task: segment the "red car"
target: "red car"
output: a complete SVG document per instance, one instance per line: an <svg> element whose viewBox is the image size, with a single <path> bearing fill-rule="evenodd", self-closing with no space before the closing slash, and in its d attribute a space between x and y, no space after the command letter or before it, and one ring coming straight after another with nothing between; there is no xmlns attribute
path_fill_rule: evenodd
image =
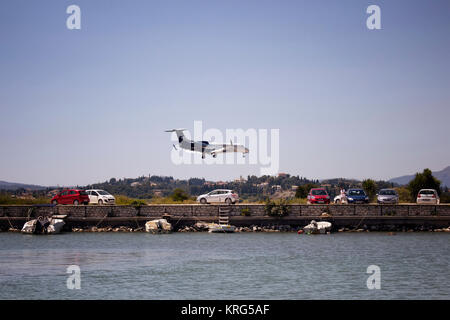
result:
<svg viewBox="0 0 450 320"><path fill-rule="evenodd" d="M330 202L330 198L326 190L322 188L312 188L309 193L307 197L307 203L310 204L329 204Z"/></svg>
<svg viewBox="0 0 450 320"><path fill-rule="evenodd" d="M85 204L86 206L89 202L89 197L87 193L83 190L73 189L65 189L60 192L51 199L51 203L54 204L70 204L77 205L81 203Z"/></svg>

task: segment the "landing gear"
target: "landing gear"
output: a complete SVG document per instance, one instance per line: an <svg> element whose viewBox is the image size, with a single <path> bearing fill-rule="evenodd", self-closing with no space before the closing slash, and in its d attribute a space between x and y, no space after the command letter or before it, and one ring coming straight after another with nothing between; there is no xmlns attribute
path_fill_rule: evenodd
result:
<svg viewBox="0 0 450 320"><path fill-rule="evenodd" d="M206 154L202 153L202 159L205 159L205 155Z"/></svg>

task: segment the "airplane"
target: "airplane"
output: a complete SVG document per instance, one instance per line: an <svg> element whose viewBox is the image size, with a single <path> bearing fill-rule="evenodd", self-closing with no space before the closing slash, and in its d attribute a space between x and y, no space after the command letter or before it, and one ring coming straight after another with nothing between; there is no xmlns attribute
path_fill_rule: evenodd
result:
<svg viewBox="0 0 450 320"><path fill-rule="evenodd" d="M188 129L171 129L164 132L176 132L180 148L193 151L202 152L202 159L204 159L206 154L210 154L215 159L218 153L235 152L241 152L244 158L249 151L250 150L242 145L237 144L233 144L232 140L230 140L231 144L212 144L207 141L195 141L185 138L183 131ZM173 147L177 150L174 144Z"/></svg>

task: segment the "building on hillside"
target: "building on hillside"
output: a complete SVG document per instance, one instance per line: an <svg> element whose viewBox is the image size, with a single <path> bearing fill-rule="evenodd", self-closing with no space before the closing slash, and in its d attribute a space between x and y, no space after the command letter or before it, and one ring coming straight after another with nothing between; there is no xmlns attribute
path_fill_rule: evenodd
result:
<svg viewBox="0 0 450 320"><path fill-rule="evenodd" d="M268 186L270 184L267 182L263 182L256 185L258 188L264 188Z"/></svg>

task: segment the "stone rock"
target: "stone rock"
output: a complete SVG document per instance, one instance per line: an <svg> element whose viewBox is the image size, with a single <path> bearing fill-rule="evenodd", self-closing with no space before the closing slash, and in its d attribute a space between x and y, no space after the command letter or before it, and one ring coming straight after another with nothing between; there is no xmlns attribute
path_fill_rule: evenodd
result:
<svg viewBox="0 0 450 320"><path fill-rule="evenodd" d="M172 225L165 219L157 219L146 222L145 226L145 230L146 232L155 233L170 233L172 230Z"/></svg>
<svg viewBox="0 0 450 320"><path fill-rule="evenodd" d="M199 231L208 231L210 226L210 223L204 222L197 222L194 226L195 229Z"/></svg>

